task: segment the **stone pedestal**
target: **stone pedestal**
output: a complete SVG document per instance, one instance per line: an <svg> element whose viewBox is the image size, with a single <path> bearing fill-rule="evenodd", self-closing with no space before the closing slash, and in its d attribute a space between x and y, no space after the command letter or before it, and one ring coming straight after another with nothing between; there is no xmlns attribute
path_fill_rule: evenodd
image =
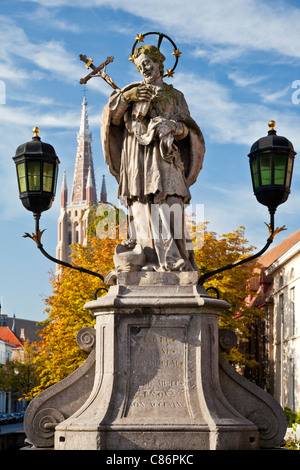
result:
<svg viewBox="0 0 300 470"><path fill-rule="evenodd" d="M172 273L139 272L119 274L117 285L111 287L107 295L85 305L96 316L96 358L94 383L89 397L77 411L55 427L55 449L65 450L86 449L90 450L157 449L177 450L242 449L259 449L259 427L244 416L231 405L221 389L219 376L218 316L223 309L229 308L228 304L208 295L203 287L197 285L197 273Z"/></svg>

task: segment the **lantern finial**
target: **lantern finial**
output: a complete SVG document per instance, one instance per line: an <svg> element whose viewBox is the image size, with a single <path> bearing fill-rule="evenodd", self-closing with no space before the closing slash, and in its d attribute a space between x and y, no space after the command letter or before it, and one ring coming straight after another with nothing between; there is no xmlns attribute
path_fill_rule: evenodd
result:
<svg viewBox="0 0 300 470"><path fill-rule="evenodd" d="M274 120L270 120L268 123L269 128L270 126L270 131L274 131L275 125L276 127L276 122Z"/></svg>
<svg viewBox="0 0 300 470"><path fill-rule="evenodd" d="M34 137L38 137L38 136L40 129L38 127L34 127L33 129Z"/></svg>

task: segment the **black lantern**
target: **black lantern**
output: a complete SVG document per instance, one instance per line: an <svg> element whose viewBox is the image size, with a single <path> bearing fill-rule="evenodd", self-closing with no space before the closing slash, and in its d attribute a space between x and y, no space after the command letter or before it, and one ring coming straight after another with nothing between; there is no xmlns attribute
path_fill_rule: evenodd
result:
<svg viewBox="0 0 300 470"><path fill-rule="evenodd" d="M276 123L270 120L268 124L270 128L267 136L261 138L252 145L249 155L249 159L254 193L258 201L269 208L270 213L275 213L277 207L289 198L290 190L295 152L292 144L287 138L277 135L274 129Z"/></svg>
<svg viewBox="0 0 300 470"><path fill-rule="evenodd" d="M54 201L56 189L59 160L53 147L49 144L42 142L38 135L39 131L38 127L33 128L34 136L31 141L21 145L17 148L16 153L13 159L16 165L19 191L19 196L25 208L30 211L36 214L40 214L44 211L49 209Z"/></svg>
<svg viewBox="0 0 300 470"><path fill-rule="evenodd" d="M285 226L275 229L274 222L274 215L278 206L286 201L289 198L295 152L292 143L284 137L277 135L274 129L276 124L274 120L268 122L270 129L267 136L261 138L252 145L249 155L252 181L254 193L258 201L262 204L268 207L270 215L270 223L266 224L269 229L269 236L265 245L260 251L253 255L222 267L213 271L207 272L201 275L197 283L202 285L212 276L251 261L259 257L268 249L276 234L285 229ZM210 289L217 289L210 287Z"/></svg>
<svg viewBox="0 0 300 470"><path fill-rule="evenodd" d="M46 252L41 242L41 238L44 231L39 229L39 221L42 212L47 210L51 207L55 197L58 171L59 160L53 147L49 144L42 142L38 135L39 131L38 127L33 127L34 136L31 141L19 146L13 159L16 165L19 192L19 196L25 208L33 213L35 221L35 231L32 235L25 233L24 238L28 237L35 241L40 252L47 258L57 264L85 273L98 277L104 282L104 277L99 273L94 272L79 266L72 265L64 261L59 260L53 257ZM95 292L95 299L98 291L103 290L108 291L103 286Z"/></svg>

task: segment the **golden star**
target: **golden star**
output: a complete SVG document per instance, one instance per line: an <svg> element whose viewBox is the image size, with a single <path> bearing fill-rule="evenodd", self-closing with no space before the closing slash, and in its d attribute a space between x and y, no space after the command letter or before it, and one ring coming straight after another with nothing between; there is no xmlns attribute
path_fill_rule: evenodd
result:
<svg viewBox="0 0 300 470"><path fill-rule="evenodd" d="M178 57L179 58L182 53L178 50L180 49L174 49L173 53L172 54L177 58Z"/></svg>
<svg viewBox="0 0 300 470"><path fill-rule="evenodd" d="M130 60L133 64L134 60L134 56L132 55L130 55L128 60Z"/></svg>
<svg viewBox="0 0 300 470"><path fill-rule="evenodd" d="M137 34L137 35L135 39L139 42L144 42L144 36L141 34Z"/></svg>
<svg viewBox="0 0 300 470"><path fill-rule="evenodd" d="M173 77L174 76L174 72L170 69L171 70L166 70L166 76L169 77Z"/></svg>

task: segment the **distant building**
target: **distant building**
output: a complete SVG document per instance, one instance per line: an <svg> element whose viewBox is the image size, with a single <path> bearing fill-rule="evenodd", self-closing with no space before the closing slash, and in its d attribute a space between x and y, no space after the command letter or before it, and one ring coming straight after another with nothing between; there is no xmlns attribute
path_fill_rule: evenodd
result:
<svg viewBox="0 0 300 470"><path fill-rule="evenodd" d="M70 245L76 243L85 244L87 234L89 207L98 203L93 161L91 144L92 140L92 135L89 130L86 98L84 97L82 104L82 109L80 127L77 137L78 144L70 199L68 201L68 191L66 173L64 172L61 190L61 209L58 221L58 241L56 251L56 257L63 261L68 261L71 253ZM107 198L105 177L103 174L100 202L107 203ZM57 265L57 273L60 271L59 265Z"/></svg>
<svg viewBox="0 0 300 470"><path fill-rule="evenodd" d="M264 369L265 379L265 385L283 407L288 407L295 411L300 410L300 229L269 250L259 260L262 266L260 275L256 282L256 294L252 300L252 304L264 310L264 319L251 339L252 343L256 342L255 355L260 358L260 370Z"/></svg>
<svg viewBox="0 0 300 470"><path fill-rule="evenodd" d="M1 338L1 335L0 337L0 367L5 364L7 360L10 361L12 360L13 349L16 346ZM0 414L9 412L11 409L11 394L5 390L1 390L1 387L0 389ZM0 329L2 328L1 326Z"/></svg>
<svg viewBox="0 0 300 470"><path fill-rule="evenodd" d="M13 361L22 357L24 341L29 340L28 341L33 342L40 339L37 333L41 327L34 321L16 318L15 316L9 317L3 313L0 305L0 365L5 365L6 361ZM11 394L5 390L0 390L0 413L8 413L22 407L22 403L14 403L11 397Z"/></svg>

